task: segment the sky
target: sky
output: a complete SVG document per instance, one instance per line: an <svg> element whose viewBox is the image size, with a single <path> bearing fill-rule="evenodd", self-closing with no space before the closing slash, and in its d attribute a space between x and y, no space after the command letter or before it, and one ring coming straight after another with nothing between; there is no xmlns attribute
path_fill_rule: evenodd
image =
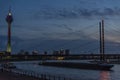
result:
<svg viewBox="0 0 120 80"><path fill-rule="evenodd" d="M7 42L6 38L7 34L7 24L5 20L7 13L8 15L9 8L10 6L13 17L14 20L12 24L12 50L15 54L16 53L23 49L24 50L28 51L37 50L41 52L46 51L50 51L62 49L70 49L72 53L99 53L99 30L98 32L99 26L98 24L103 18L105 22L105 39L106 45L105 43L106 49L106 53L119 53L120 43L120 36L119 38L120 29L119 24L120 26L120 1L118 0L0 0L0 44L1 42L0 49L5 51Z"/></svg>

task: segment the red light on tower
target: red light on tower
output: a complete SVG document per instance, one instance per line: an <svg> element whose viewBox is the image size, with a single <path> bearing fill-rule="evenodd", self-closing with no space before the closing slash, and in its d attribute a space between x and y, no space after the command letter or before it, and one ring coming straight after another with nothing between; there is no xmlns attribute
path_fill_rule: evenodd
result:
<svg viewBox="0 0 120 80"><path fill-rule="evenodd" d="M8 24L8 36L7 49L7 53L11 54L11 24L13 21L13 19L11 11L9 9L9 12L6 18L6 20Z"/></svg>

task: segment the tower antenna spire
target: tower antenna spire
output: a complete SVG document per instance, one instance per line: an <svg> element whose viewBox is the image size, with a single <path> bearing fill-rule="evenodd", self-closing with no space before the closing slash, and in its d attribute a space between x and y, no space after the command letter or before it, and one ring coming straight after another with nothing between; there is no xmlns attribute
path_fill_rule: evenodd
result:
<svg viewBox="0 0 120 80"><path fill-rule="evenodd" d="M9 6L9 10L8 15L12 15L11 10L11 6Z"/></svg>
<svg viewBox="0 0 120 80"><path fill-rule="evenodd" d="M9 12L11 12L11 6L9 6Z"/></svg>

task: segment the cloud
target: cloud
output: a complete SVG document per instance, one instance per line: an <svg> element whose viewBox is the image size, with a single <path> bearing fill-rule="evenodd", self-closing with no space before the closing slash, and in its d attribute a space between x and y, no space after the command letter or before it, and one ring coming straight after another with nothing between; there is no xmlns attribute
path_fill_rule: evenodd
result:
<svg viewBox="0 0 120 80"><path fill-rule="evenodd" d="M53 32L49 33L51 32L41 33L43 37L44 35L44 38L49 39L53 39L54 41L54 39L67 40L72 40L85 39L93 39L89 36L87 36L89 35L82 31L73 31L69 32L57 32L51 33Z"/></svg>
<svg viewBox="0 0 120 80"><path fill-rule="evenodd" d="M98 8L94 9L87 9L83 8L69 9L65 8L61 9L57 9L51 8L52 9L48 8L50 9L45 8L47 9L42 9L39 11L35 13L34 13L33 17L35 18L33 19L42 19L40 18L44 19L42 18L47 19L57 19L70 18L74 18L87 17L102 16L116 16L120 15L120 8L114 7L116 8L106 8L102 9Z"/></svg>
<svg viewBox="0 0 120 80"><path fill-rule="evenodd" d="M72 18L77 17L78 13L77 15L76 11L71 10L73 11L71 11L64 8L65 9L55 9L51 8L53 9L43 9L34 14L33 16L35 19L44 18L48 19L55 18Z"/></svg>
<svg viewBox="0 0 120 80"><path fill-rule="evenodd" d="M107 36L105 36L105 40L111 42L120 43L120 39L118 35L111 34L107 34Z"/></svg>
<svg viewBox="0 0 120 80"><path fill-rule="evenodd" d="M69 27L65 24L64 24L61 26L70 31L73 31L73 29Z"/></svg>
<svg viewBox="0 0 120 80"><path fill-rule="evenodd" d="M73 31L73 29L66 24L52 24L53 26L63 29L70 31Z"/></svg>

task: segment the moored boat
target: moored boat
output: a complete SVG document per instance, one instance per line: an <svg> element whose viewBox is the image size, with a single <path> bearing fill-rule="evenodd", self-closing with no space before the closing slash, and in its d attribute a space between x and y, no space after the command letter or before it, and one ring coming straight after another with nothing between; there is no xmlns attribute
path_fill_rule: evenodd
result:
<svg viewBox="0 0 120 80"><path fill-rule="evenodd" d="M115 65L103 63L96 64L98 63L81 63L67 62L41 62L43 63L39 63L39 65L49 66L62 67L73 68L84 69L88 69L101 70L111 70L111 68Z"/></svg>

